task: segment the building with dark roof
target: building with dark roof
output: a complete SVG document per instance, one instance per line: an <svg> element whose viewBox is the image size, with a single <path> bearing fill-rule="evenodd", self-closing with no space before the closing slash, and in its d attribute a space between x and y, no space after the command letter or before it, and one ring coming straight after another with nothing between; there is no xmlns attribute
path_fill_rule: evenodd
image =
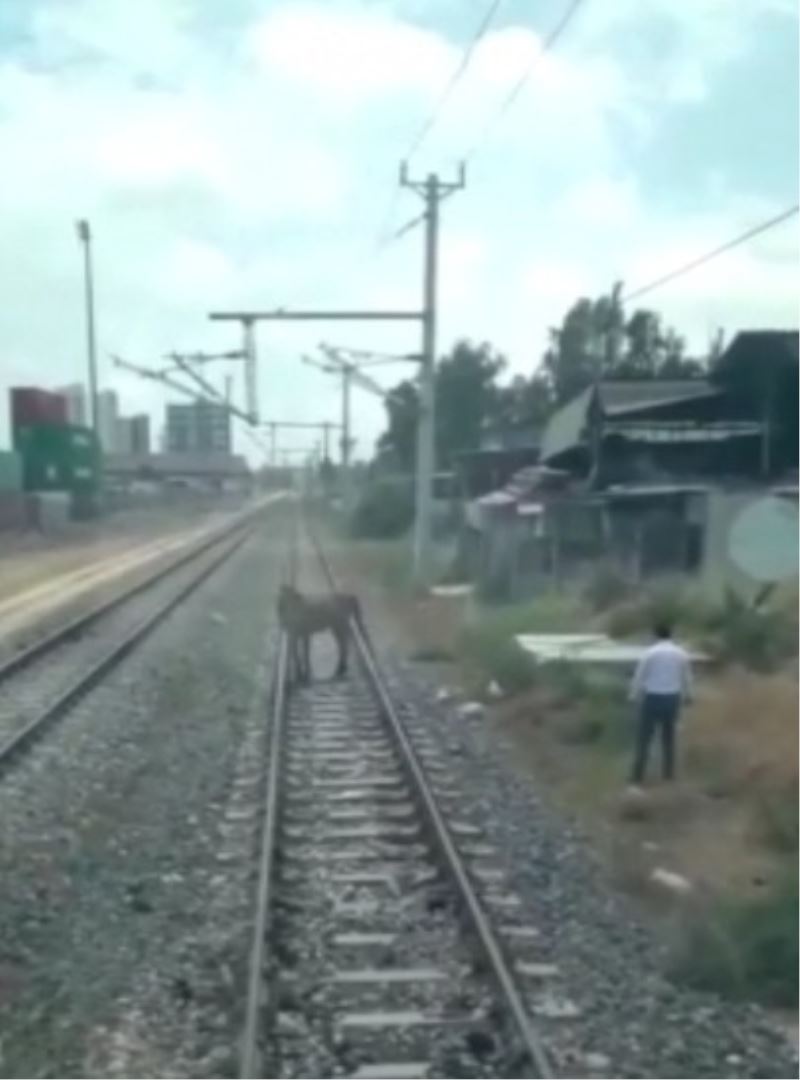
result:
<svg viewBox="0 0 800 1080"><path fill-rule="evenodd" d="M778 476L797 466L798 344L797 333L780 331L748 331L737 335L715 365L709 378L684 380L602 380L577 396L552 415L543 435L541 459L546 464L566 469L598 488L613 483L736 478L755 480Z"/></svg>

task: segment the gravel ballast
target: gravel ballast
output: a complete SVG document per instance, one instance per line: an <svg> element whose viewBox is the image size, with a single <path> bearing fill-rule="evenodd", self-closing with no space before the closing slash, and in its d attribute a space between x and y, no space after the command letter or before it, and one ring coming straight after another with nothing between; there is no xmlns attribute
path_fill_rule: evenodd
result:
<svg viewBox="0 0 800 1080"><path fill-rule="evenodd" d="M241 1021L241 966L248 943L254 837L256 830L275 589L285 551L272 514L263 528L155 631L123 665L61 721L0 784L0 1076L234 1076L236 1039Z"/></svg>
<svg viewBox="0 0 800 1080"><path fill-rule="evenodd" d="M272 512L258 535L165 621L115 673L57 725L0 784L0 1077L223 1077L236 1075L250 929L265 750L265 711L274 642L274 599L285 553L278 512ZM659 946L624 901L611 890L592 856L591 845L516 773L508 746L489 734L485 718L435 700L437 688L418 667L386 657L393 693L446 748L460 821L478 826L502 859L509 885L525 907L518 917L538 928L539 961L556 969L553 1014L541 1027L558 1074L567 1077L788 1077L798 1075L792 1050L760 1011L677 989L662 976ZM370 627L380 646L381 624Z"/></svg>
<svg viewBox="0 0 800 1080"><path fill-rule="evenodd" d="M798 1076L797 1061L792 1048L759 1008L731 1003L676 987L664 977L662 948L638 919L631 905L611 889L591 851L591 842L535 793L514 767L511 744L488 732L486 717L436 700L437 686L418 666L385 657L395 700L407 703L406 714L441 739L460 782L462 801L459 816L478 825L503 857L509 882L522 900L540 934L540 960L558 967L558 989L576 1014L556 1024L542 1025L552 1059L561 1076L774 1078Z"/></svg>

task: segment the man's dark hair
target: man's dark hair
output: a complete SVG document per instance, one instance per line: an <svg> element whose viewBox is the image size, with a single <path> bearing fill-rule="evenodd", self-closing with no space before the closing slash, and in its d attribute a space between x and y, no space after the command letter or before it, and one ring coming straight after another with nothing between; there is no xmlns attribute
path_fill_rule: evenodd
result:
<svg viewBox="0 0 800 1080"><path fill-rule="evenodd" d="M660 639L669 639L672 635L672 627L670 623L665 620L658 620L654 626L654 632L656 637Z"/></svg>

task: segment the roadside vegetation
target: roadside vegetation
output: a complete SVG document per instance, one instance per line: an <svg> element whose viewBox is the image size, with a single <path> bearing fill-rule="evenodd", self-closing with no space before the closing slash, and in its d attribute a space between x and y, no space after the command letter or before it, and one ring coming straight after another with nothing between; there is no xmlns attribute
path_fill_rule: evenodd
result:
<svg viewBox="0 0 800 1080"><path fill-rule="evenodd" d="M392 540L402 538L412 526L414 514L413 486L410 479L385 477L369 482L359 494L350 523L351 534L355 539L378 540Z"/></svg>
<svg viewBox="0 0 800 1080"><path fill-rule="evenodd" d="M636 591L607 566L579 586L522 603L488 604L474 598L452 599L415 595L411 583L411 543L407 536L386 541L357 540L352 556L389 599L393 611L407 624L410 659L440 666L442 680L459 685L464 698L480 698L492 706L489 721L513 741L515 765L535 777L568 813L576 815L595 839L598 851L621 888L637 897L671 944L670 974L676 981L732 997L784 1007L797 1003L797 761L797 589L781 589L748 603L732 592L712 597L688 579L670 579ZM681 724L681 774L674 788L652 783L644 800L628 801L624 794L636 721L626 695L629 672L592 669L566 663L539 664L513 640L519 633L599 631L627 640L647 640L656 617L672 620L677 637L714 658L699 674L697 699ZM670 895L653 885L652 873L659 866L684 876L692 886L686 896ZM440 545L438 580L447 580L448 548Z"/></svg>
<svg viewBox="0 0 800 1080"><path fill-rule="evenodd" d="M462 634L458 651L464 660L465 683L474 693L492 679L504 692L497 719L538 778L549 785L567 810L578 814L595 837L620 885L638 896L672 934L671 976L685 984L771 1005L790 1006L797 1004L798 913L797 874L797 593L783 588L749 603L730 591L716 597L704 594L693 581L677 579L635 592L604 567L580 591L479 612L475 624ZM600 631L631 640L646 640L657 617L673 622L677 636L713 657L706 673L700 673L698 698L681 725L682 775L674 789L654 785L645 799L628 801L624 794L635 720L626 696L628 676L562 663L538 665L512 640L518 632ZM687 896L668 899L651 882L657 865L682 874L692 886Z"/></svg>

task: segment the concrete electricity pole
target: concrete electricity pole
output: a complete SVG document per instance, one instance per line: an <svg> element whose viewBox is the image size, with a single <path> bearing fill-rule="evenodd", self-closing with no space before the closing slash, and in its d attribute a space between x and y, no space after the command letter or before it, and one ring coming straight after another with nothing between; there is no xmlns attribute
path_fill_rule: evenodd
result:
<svg viewBox="0 0 800 1080"><path fill-rule="evenodd" d="M91 425L95 438L98 438L99 419L98 398L94 292L90 226L88 220L82 219L75 223L79 239L83 246L84 256L84 272L87 339L88 373Z"/></svg>
<svg viewBox="0 0 800 1080"><path fill-rule="evenodd" d="M442 182L436 174L429 174L424 181L413 181L409 178L407 163L402 163L400 174L400 184L417 192L425 201L425 226L424 293L422 320L422 363L420 377L419 413L417 437L416 484L416 506L414 540L414 577L418 584L427 585L430 569L431 516L435 457L435 379L439 205L444 198L465 186L465 166L461 164L457 182Z"/></svg>
<svg viewBox="0 0 800 1080"><path fill-rule="evenodd" d="M329 363L320 363L309 357L303 357L305 362L329 373L340 375L342 380L341 425L342 430L341 441L341 475L342 501L345 512L348 512L351 504L350 465L350 453L352 445L351 432L351 389L354 367L340 358L336 350L323 344L319 347L328 359Z"/></svg>

